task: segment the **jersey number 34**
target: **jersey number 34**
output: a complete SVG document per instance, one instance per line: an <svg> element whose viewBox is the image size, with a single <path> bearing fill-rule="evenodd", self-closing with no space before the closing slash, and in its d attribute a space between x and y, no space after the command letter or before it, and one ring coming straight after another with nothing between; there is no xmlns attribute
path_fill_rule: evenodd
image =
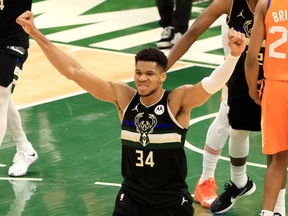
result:
<svg viewBox="0 0 288 216"><path fill-rule="evenodd" d="M144 152L141 150L136 150L136 153L138 157L137 156L137 161L136 166L139 167L144 167L144 165L152 167L154 167L155 164L153 158L153 151L150 151L146 158L144 158Z"/></svg>

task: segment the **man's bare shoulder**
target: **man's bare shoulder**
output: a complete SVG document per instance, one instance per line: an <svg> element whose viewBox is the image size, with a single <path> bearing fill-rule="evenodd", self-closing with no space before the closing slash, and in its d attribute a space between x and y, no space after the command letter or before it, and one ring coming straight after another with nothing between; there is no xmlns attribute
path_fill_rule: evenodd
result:
<svg viewBox="0 0 288 216"><path fill-rule="evenodd" d="M211 4L207 7L207 10L209 10L209 12L212 12L219 15L227 14L228 16L230 13L230 11L232 6L233 0L212 0Z"/></svg>
<svg viewBox="0 0 288 216"><path fill-rule="evenodd" d="M187 90L189 88L193 87L193 85L191 84L185 84L187 85L183 85L176 88L172 90L170 94L169 95L169 104L171 104L170 106L178 107L178 109L181 105L181 102L183 98L184 97Z"/></svg>
<svg viewBox="0 0 288 216"><path fill-rule="evenodd" d="M114 81L112 84L114 87L115 94L117 95L117 102L116 102L121 110L124 110L133 97L136 93L136 89L130 86L126 83L124 82Z"/></svg>

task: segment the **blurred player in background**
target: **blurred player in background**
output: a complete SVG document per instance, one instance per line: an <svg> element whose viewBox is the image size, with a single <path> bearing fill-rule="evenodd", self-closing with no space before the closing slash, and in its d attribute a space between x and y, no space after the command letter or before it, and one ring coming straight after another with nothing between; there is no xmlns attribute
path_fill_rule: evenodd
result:
<svg viewBox="0 0 288 216"><path fill-rule="evenodd" d="M26 10L31 10L32 0L1 0L0 5L0 79L0 144L2 143L5 135L7 126L16 145L16 154L13 160L13 165L9 168L8 173L11 176L25 176L30 165L37 161L38 155L30 142L29 142L23 129L19 112L12 99L11 96L15 87L19 74L22 70L23 65L28 56L29 36L16 22L16 18Z"/></svg>
<svg viewBox="0 0 288 216"><path fill-rule="evenodd" d="M285 205L285 199L288 157L288 100L287 96L288 88L288 73L287 69L288 61L288 44L287 40L288 24L288 19L287 15L288 7L288 2L280 0L263 0L258 3L255 13L255 20L251 35L250 44L246 60L245 71L249 88L250 97L259 105L261 101L262 113L261 121L262 131L262 139L263 147L262 152L267 155L267 163L268 167L266 173L264 181L264 196L261 216L286 216ZM263 88L260 96L257 86L258 86L259 66L257 63L259 51L261 48L264 41L266 47L264 61L264 81Z"/></svg>

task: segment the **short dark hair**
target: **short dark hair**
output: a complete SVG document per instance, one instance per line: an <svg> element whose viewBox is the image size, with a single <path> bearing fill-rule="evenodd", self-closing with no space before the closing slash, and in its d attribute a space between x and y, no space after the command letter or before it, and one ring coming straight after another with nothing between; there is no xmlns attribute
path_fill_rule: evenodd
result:
<svg viewBox="0 0 288 216"><path fill-rule="evenodd" d="M158 49L150 47L142 50L137 53L135 57L135 64L139 61L146 61L157 62L158 65L162 67L163 67L164 71L166 71L168 62L168 60L166 56L163 52Z"/></svg>

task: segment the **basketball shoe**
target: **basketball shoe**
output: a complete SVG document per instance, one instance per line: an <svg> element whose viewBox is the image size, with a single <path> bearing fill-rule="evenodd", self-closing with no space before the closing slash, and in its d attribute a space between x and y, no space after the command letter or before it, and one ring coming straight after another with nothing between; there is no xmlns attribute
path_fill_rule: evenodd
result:
<svg viewBox="0 0 288 216"><path fill-rule="evenodd" d="M272 214L274 215L272 216L282 216L282 214L277 212ZM260 214L259 212L259 216L261 216L265 214L261 212ZM285 215L284 214L284 216L285 216Z"/></svg>
<svg viewBox="0 0 288 216"><path fill-rule="evenodd" d="M174 28L171 26L169 26L164 28L162 34L161 33L161 38L158 42L157 40L156 46L160 49L163 49L172 47L172 45L171 41L174 37Z"/></svg>
<svg viewBox="0 0 288 216"><path fill-rule="evenodd" d="M29 167L38 160L38 155L36 151L34 149L34 152L30 155L29 155L25 152L21 151L17 151L16 155L14 157L13 161L13 165L9 168L8 173L9 176L16 176L14 177L22 176L26 175Z"/></svg>
<svg viewBox="0 0 288 216"><path fill-rule="evenodd" d="M172 46L176 44L181 38L183 35L182 33L178 32L176 34L175 32L173 39L171 40L171 44Z"/></svg>
<svg viewBox="0 0 288 216"><path fill-rule="evenodd" d="M250 178L248 176L248 179L246 185L242 188L238 189L234 183L230 180L230 182L225 184L225 191L221 194L214 200L210 206L210 211L214 214L222 214L228 211L233 207L237 200L241 198L242 197L250 195L255 192L256 188L256 186Z"/></svg>
<svg viewBox="0 0 288 216"><path fill-rule="evenodd" d="M199 180L197 181L195 189L194 196L195 201L199 202L200 203L202 207L209 208L211 204L217 197L216 191L218 188L216 184L216 182L214 178L210 178L206 180L201 184L199 186Z"/></svg>

